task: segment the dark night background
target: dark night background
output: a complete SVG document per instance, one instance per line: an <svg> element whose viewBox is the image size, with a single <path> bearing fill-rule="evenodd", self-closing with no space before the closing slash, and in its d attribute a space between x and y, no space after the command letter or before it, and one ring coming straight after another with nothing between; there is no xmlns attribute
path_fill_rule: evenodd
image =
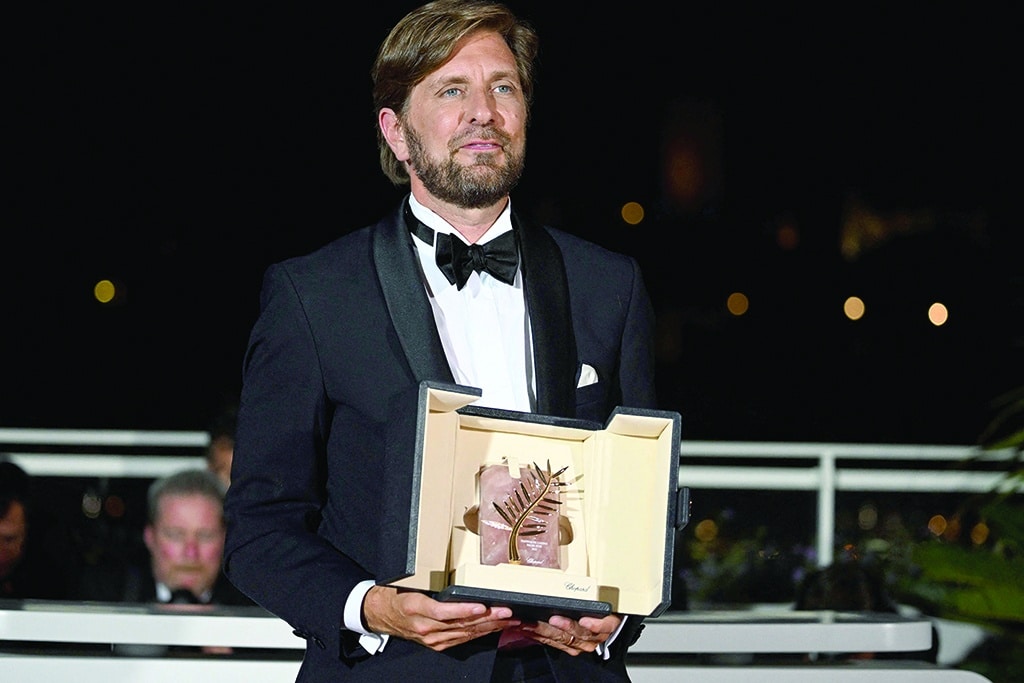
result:
<svg viewBox="0 0 1024 683"><path fill-rule="evenodd" d="M761 10L638 2L600 11L575 3L509 3L537 25L542 46L526 173L513 198L517 208L640 259L658 312L661 407L682 412L684 439L973 443L991 414L990 400L1024 382L1024 284L1020 229L1008 198L1018 186L1016 66L1009 18L982 8L940 4L904 10L830 7L819 12L777 4ZM363 5L359 12L307 7L138 5L24 9L8 26L6 160L4 219L0 426L201 430L223 400L238 391L247 333L255 318L260 277L267 264L314 248L389 211L399 195L378 170L368 72L377 44L412 2ZM688 202L669 189L664 171L672 143L690 140L700 152L706 183ZM92 285L103 277L123 285L124 299L107 307L92 300ZM842 315L842 301L852 293L867 300L866 318L852 323ZM738 289L750 296L751 312L735 318L724 308L727 295ZM944 301L952 317L942 328L928 324L924 311L932 301ZM647 218L631 228L618 215L627 200L643 204ZM853 215L879 230L843 231ZM852 254L840 250L854 234L861 238Z"/></svg>

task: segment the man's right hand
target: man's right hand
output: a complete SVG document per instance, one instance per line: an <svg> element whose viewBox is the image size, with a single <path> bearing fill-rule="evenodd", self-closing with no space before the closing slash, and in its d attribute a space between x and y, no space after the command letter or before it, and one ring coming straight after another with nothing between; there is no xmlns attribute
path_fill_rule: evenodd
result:
<svg viewBox="0 0 1024 683"><path fill-rule="evenodd" d="M373 586L366 595L363 604L363 617L370 631L411 640L437 651L456 646L490 633L500 631L509 626L518 626L522 621L512 617L512 610L506 607L491 607L478 603L454 602L440 602L420 592L384 586Z"/></svg>

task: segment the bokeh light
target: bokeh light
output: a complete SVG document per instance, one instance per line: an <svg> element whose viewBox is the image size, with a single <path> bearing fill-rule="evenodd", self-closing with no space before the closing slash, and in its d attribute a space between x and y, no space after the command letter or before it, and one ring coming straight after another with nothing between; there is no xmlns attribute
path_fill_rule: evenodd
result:
<svg viewBox="0 0 1024 683"><path fill-rule="evenodd" d="M93 289L94 298L100 303L105 304L112 302L115 298L117 294L117 289L112 281L107 279L102 279L96 283Z"/></svg>
<svg viewBox="0 0 1024 683"><path fill-rule="evenodd" d="M863 300L856 296L850 296L845 300L843 307L844 313L848 319L855 321L860 319L864 316L866 308Z"/></svg>
<svg viewBox="0 0 1024 683"><path fill-rule="evenodd" d="M941 303L937 302L931 305L928 310L928 318L931 323L936 326L941 326L947 322L949 313L945 305Z"/></svg>
<svg viewBox="0 0 1024 683"><path fill-rule="evenodd" d="M746 295L740 292L735 292L730 294L726 303L728 311L735 316L741 316L748 312L749 306L749 301Z"/></svg>
<svg viewBox="0 0 1024 683"><path fill-rule="evenodd" d="M947 526L947 522L944 516L940 515L934 515L929 520L927 525L928 529L933 535L938 536L942 535L945 531Z"/></svg>
<svg viewBox="0 0 1024 683"><path fill-rule="evenodd" d="M98 517L102 507L102 498L93 492L89 491L83 494L82 501L82 512L87 518L94 519Z"/></svg>
<svg viewBox="0 0 1024 683"><path fill-rule="evenodd" d="M858 525L860 529L865 530L873 529L877 525L878 519L878 512L877 508L874 504L868 503L861 506L858 512Z"/></svg>
<svg viewBox="0 0 1024 683"><path fill-rule="evenodd" d="M704 519L695 526L694 533L695 537L700 541L705 542L713 541L718 535L718 526L712 519Z"/></svg>
<svg viewBox="0 0 1024 683"><path fill-rule="evenodd" d="M636 225L643 221L645 213L641 204L632 201L626 203L621 210L622 219L627 223L631 225Z"/></svg>
<svg viewBox="0 0 1024 683"><path fill-rule="evenodd" d="M104 510L109 517L114 518L119 518L123 517L126 511L126 505L124 499L117 495L109 495L104 504Z"/></svg>

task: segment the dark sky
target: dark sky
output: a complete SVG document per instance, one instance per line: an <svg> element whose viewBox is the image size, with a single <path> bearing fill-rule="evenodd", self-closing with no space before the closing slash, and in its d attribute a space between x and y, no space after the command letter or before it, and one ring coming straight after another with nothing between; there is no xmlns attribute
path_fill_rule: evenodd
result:
<svg viewBox="0 0 1024 683"><path fill-rule="evenodd" d="M1024 307L1019 228L1009 219L1009 193L1016 188L1014 65L1007 18L968 8L816 12L775 4L766 10L685 8L644 1L601 13L574 3L510 3L535 23L543 40L527 170L514 201L554 224L640 258L658 311L661 407L682 412L684 437L695 439L971 443L980 431L996 394L1023 383ZM398 197L377 168L368 72L377 44L410 3L382 3L359 12L296 7L93 7L22 10L11 46L7 166L15 176L5 192L1 425L21 426L201 429L224 397L237 392L246 337L255 317L260 275L268 263L305 252L382 215ZM695 119L718 167L716 188L685 211L671 201L662 182L667 132ZM840 228L850 197L904 229L851 260L840 253ZM91 300L91 285L103 276L124 284L127 294L120 306L101 307ZM869 296L869 315L856 325L841 317L839 305L850 292ZM937 298L950 302L953 318L941 329L923 322L923 307ZM724 310L725 296L740 287L751 297L751 314L735 319ZM626 229L617 211L629 199L643 203L648 217L638 228ZM780 224L797 226L800 244L786 251L775 240Z"/></svg>

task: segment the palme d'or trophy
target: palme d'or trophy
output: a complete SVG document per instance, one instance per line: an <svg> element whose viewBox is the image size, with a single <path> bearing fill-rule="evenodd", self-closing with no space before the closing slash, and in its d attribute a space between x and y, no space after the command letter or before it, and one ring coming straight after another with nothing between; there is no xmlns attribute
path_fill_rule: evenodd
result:
<svg viewBox="0 0 1024 683"><path fill-rule="evenodd" d="M569 468L566 466L553 473L549 460L545 470L535 463L530 467L518 468L519 477L514 476L515 467L503 464L485 466L480 473L479 529L482 565L508 564L561 569L559 543L561 520L559 507L562 503L559 489L567 485L558 478Z"/></svg>

